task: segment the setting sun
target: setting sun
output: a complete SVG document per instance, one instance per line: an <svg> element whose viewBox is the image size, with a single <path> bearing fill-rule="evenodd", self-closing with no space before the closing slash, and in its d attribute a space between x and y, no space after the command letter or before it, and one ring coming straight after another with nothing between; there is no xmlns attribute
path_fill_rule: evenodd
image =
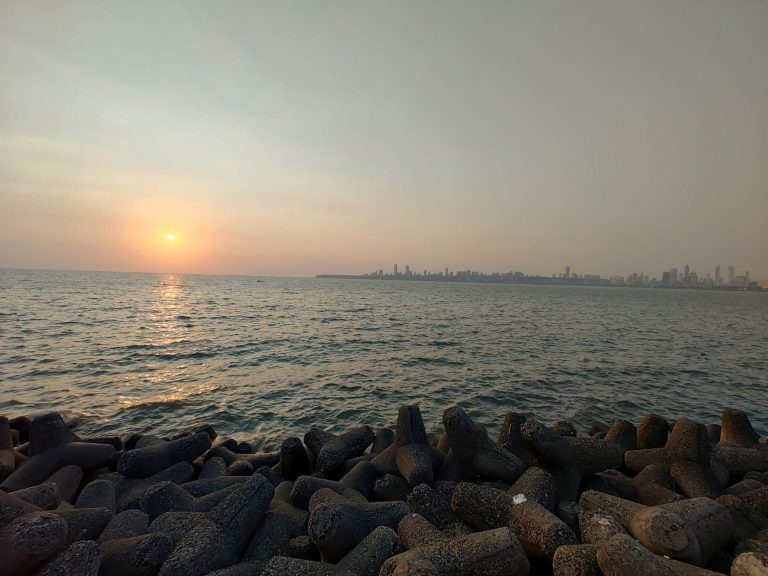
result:
<svg viewBox="0 0 768 576"><path fill-rule="evenodd" d="M167 234L166 236L166 240L172 242L176 239L175 238L174 234Z"/></svg>

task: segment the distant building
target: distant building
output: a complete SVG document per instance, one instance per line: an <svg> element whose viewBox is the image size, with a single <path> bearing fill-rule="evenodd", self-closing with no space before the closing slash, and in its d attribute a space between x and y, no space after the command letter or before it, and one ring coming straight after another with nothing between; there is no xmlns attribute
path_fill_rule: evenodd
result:
<svg viewBox="0 0 768 576"><path fill-rule="evenodd" d="M739 276L735 276L733 284L735 286L742 288L746 287L748 283L747 281L747 277L744 275L737 275Z"/></svg>
<svg viewBox="0 0 768 576"><path fill-rule="evenodd" d="M685 284L688 284L690 280L690 269L689 265L686 265L684 269L684 277L683 279Z"/></svg>
<svg viewBox="0 0 768 576"><path fill-rule="evenodd" d="M410 270L410 266L408 265L406 265L405 268L405 276L410 276L411 272Z"/></svg>
<svg viewBox="0 0 768 576"><path fill-rule="evenodd" d="M670 282L673 284L677 284L678 280L678 269L675 267L670 270Z"/></svg>
<svg viewBox="0 0 768 576"><path fill-rule="evenodd" d="M671 276L672 278L671 272L667 271L666 271L662 273L662 285L669 286L671 283Z"/></svg>
<svg viewBox="0 0 768 576"><path fill-rule="evenodd" d="M734 266L730 265L728 269L728 281L729 285L734 285L735 279L735 270Z"/></svg>
<svg viewBox="0 0 768 576"><path fill-rule="evenodd" d="M722 282L721 275L721 269L719 265L715 267L715 284L716 286L720 286Z"/></svg>
<svg viewBox="0 0 768 576"><path fill-rule="evenodd" d="M570 278L570 266L566 266L565 271L565 278Z"/></svg>
<svg viewBox="0 0 768 576"><path fill-rule="evenodd" d="M393 273L394 277L397 277L398 275L398 266L399 265L395 264L393 269Z"/></svg>
<svg viewBox="0 0 768 576"><path fill-rule="evenodd" d="M689 274L689 279L688 283L690 286L694 286L694 287L698 285L698 276L696 272L694 271Z"/></svg>

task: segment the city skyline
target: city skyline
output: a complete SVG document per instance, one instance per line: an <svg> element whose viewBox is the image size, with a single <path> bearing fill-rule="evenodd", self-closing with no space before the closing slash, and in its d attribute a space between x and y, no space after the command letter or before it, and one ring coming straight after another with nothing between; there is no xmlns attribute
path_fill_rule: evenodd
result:
<svg viewBox="0 0 768 576"><path fill-rule="evenodd" d="M721 265L714 266L713 275L706 271L701 275L687 264L680 270L676 267L662 271L660 275L650 275L642 271L619 275L604 276L592 273L579 273L566 265L561 273L545 274L529 274L519 270L498 271L488 272L469 269L452 270L448 267L435 271L428 268L414 271L408 263L402 269L397 263L388 271L382 268L361 274L338 274L326 273L315 275L319 278L328 277L339 277L396 280L430 280L485 281L537 283L590 284L598 285L656 287L683 287L720 289L759 288L768 289L768 279L755 279L748 270L738 271L735 266L729 264L726 277L721 276Z"/></svg>

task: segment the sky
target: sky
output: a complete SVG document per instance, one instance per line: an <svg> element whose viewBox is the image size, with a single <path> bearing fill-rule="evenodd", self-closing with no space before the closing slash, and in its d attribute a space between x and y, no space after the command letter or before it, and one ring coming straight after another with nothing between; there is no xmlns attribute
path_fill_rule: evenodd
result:
<svg viewBox="0 0 768 576"><path fill-rule="evenodd" d="M360 273L410 264L412 269L510 271L549 275L563 270L607 276L643 272L652 276L687 263L702 276L731 264L761 280L768 275L768 0L399 1L102 1L0 1L0 267L309 276L320 273Z"/></svg>

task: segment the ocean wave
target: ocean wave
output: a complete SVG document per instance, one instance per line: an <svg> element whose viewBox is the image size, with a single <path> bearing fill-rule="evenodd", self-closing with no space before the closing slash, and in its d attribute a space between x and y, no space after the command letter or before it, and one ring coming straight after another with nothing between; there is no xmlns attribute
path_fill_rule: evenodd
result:
<svg viewBox="0 0 768 576"><path fill-rule="evenodd" d="M157 276L117 275L90 276L13 273L23 278L3 283L3 331L0 366L6 412L13 415L57 408L79 413L82 433L116 433L132 428L169 436L189 421L210 421L220 432L252 439L256 447L278 446L286 435L302 435L310 424L342 431L362 422L375 426L393 425L399 404L420 401L427 429L439 429L442 411L452 404L467 405L484 425L497 430L506 410L533 413L547 422L568 417L581 430L591 423L621 417L637 422L649 411L671 418L687 415L712 423L725 406L748 410L758 431L768 429L768 406L762 399L768 378L765 344L768 340L768 298L734 293L711 295L697 292L669 295L655 291L593 290L600 303L579 290L465 285L420 285L284 280L257 284L237 277L176 277L182 306L157 297ZM698 306L706 315L691 314Z"/></svg>

